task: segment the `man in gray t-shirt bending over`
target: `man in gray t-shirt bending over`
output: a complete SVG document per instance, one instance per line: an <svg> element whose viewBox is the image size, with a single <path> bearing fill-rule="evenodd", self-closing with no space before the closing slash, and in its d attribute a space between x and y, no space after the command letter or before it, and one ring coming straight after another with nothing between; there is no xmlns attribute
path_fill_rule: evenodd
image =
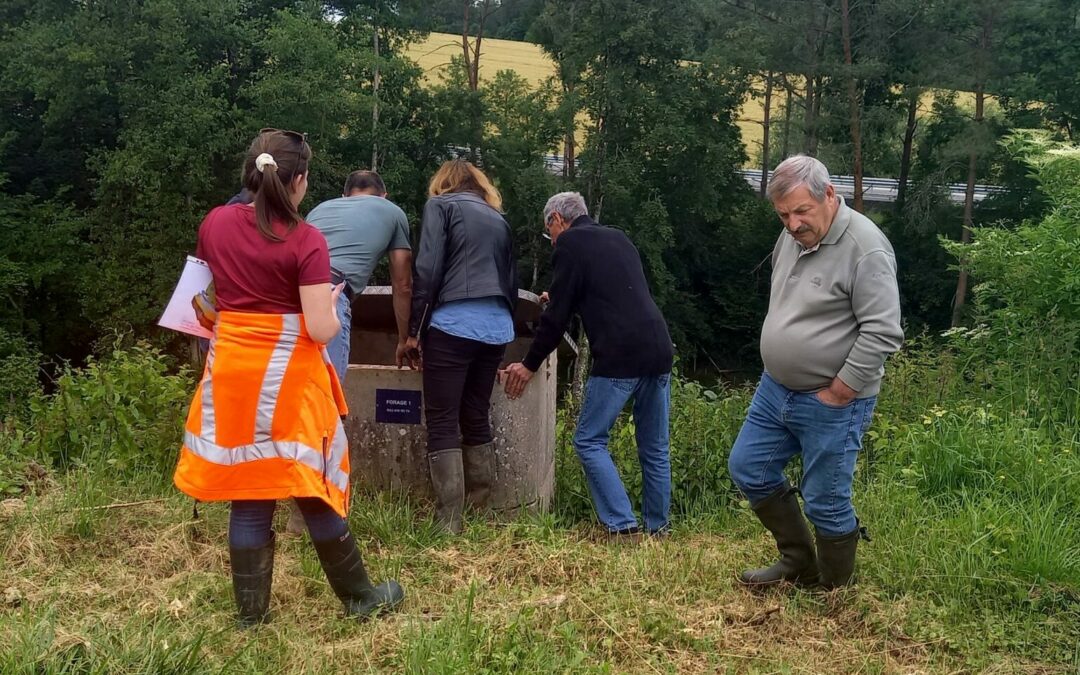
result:
<svg viewBox="0 0 1080 675"><path fill-rule="evenodd" d="M308 214L306 221L318 228L327 240L334 284L345 281L346 286L338 301L337 309L342 328L327 346L328 354L340 380L344 382L349 361L352 301L364 290L374 269L384 254L389 258L394 310L398 329L397 366L413 365L406 357L405 345L411 301L412 257L407 216L399 207L387 199L387 192L381 177L373 171L353 171L346 181L342 197L320 203Z"/></svg>
<svg viewBox="0 0 1080 675"><path fill-rule="evenodd" d="M869 426L887 357L903 344L894 249L872 220L849 208L836 193L824 164L814 158L799 155L780 163L766 191L785 227L773 249L770 301L759 344L765 370L729 459L731 478L747 497L756 515L776 540L781 559L770 567L742 572L744 584L762 586L788 582L832 588L850 583L858 540L863 533L852 504L852 479L863 436ZM782 470L797 453L803 458L800 490L791 487ZM806 516L815 527L816 550L796 495L802 493Z"/></svg>

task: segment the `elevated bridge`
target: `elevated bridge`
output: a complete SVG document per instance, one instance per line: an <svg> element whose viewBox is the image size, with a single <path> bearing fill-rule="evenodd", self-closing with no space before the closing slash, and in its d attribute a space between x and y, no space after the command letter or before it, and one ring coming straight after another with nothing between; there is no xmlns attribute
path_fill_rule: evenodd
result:
<svg viewBox="0 0 1080 675"><path fill-rule="evenodd" d="M863 177L863 199L868 202L893 203L897 199L899 181L893 178ZM848 199L854 198L854 177L845 175L831 175L830 178L838 193ZM998 186L976 184L974 191L974 201L978 202L992 195L1004 192L1005 188ZM954 183L945 186L950 200L955 203L964 203L966 184ZM761 180L761 171L752 169L740 169L739 173L755 191L760 190ZM554 173L562 173L564 162L562 155L545 155L545 165Z"/></svg>

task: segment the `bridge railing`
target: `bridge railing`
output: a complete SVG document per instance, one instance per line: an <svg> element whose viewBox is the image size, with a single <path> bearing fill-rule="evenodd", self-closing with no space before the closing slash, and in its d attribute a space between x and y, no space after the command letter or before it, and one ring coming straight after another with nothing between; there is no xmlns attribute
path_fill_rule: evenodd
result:
<svg viewBox="0 0 1080 675"><path fill-rule="evenodd" d="M863 177L863 198L869 201L892 202L896 200L900 181L894 178L876 177ZM846 175L831 175L830 179L840 194L848 199L854 196L854 177ZM977 184L974 189L974 200L978 202L992 195L1003 193L1007 189L1000 186ZM953 183L945 186L950 200L956 203L963 203L967 185L960 183ZM564 158L560 155L545 155L545 164L552 173L563 173ZM759 189L761 181L761 170L741 169L738 171L753 188ZM770 178L773 172L769 172Z"/></svg>
<svg viewBox="0 0 1080 675"><path fill-rule="evenodd" d="M895 201L899 188L899 179L878 177L863 177L863 197L869 201L890 202ZM854 177L846 175L830 175L830 180L839 193L846 197L854 197ZM976 202L995 194L1003 193L1007 190L1000 186L975 184L973 197ZM952 183L944 186L951 201L963 203L967 185L961 183ZM754 188L759 188L761 183L761 170L742 169L738 171ZM774 172L769 172L770 179Z"/></svg>

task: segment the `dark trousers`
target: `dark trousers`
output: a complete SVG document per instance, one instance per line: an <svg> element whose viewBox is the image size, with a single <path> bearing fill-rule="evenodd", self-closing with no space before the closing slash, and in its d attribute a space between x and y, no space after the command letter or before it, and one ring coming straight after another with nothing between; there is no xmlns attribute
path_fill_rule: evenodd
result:
<svg viewBox="0 0 1080 675"><path fill-rule="evenodd" d="M229 541L232 548L249 549L258 548L268 543L272 537L272 521L277 502L273 500L237 500L232 502L229 527ZM302 513L313 541L320 542L341 537L348 532L348 525L342 517L321 499L315 498L297 498L295 501Z"/></svg>
<svg viewBox="0 0 1080 675"><path fill-rule="evenodd" d="M489 443L492 439L489 413L491 396L499 366L505 353L506 345L492 345L451 335L433 328L426 333L423 348L423 380L425 412L428 434L428 452Z"/></svg>

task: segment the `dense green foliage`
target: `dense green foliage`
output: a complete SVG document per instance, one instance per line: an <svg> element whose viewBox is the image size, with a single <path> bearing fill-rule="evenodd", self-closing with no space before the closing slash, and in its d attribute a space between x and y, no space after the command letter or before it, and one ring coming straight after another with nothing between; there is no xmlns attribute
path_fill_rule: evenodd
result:
<svg viewBox="0 0 1080 675"><path fill-rule="evenodd" d="M175 374L168 373L169 359L143 343L128 349L117 348L101 360L92 360L81 369L64 368L55 382L55 392L47 396L37 393L30 397L26 419L12 422L12 428L0 437L0 494L18 494L34 486L34 480L46 472L83 468L125 476L141 474L156 475L164 481L175 463L193 380L186 368Z"/></svg>
<svg viewBox="0 0 1080 675"><path fill-rule="evenodd" d="M549 255L537 215L547 195L563 187L581 189L602 221L626 230L637 244L688 371L756 370L756 333L765 307L767 271L760 266L778 229L767 205L754 198L734 169L761 158L762 148L740 142L738 112L749 95L761 102L763 76L773 87L768 165L797 150L817 153L837 173L854 171L847 75L855 76L863 173L907 176L911 182L903 206L872 205L868 211L892 236L901 264L903 303L911 333L950 325L955 275L937 237L960 238L961 209L945 201L942 185L967 180L970 167L979 182L1004 184L1010 192L974 206L973 224L1016 223L1042 216L1041 194L1001 141L1012 128L1042 126L1059 136L1073 135L1077 112L1068 79L1075 73L1076 10L1059 1L976 3L854 3L851 13L854 62L845 64L833 0L734 3L548 0L495 0L462 2L249 0L80 3L8 1L0 9L0 262L0 354L6 374L0 398L17 415L40 363L51 376L62 363L105 351L116 332L150 340L175 354L183 345L153 326L204 213L237 190L239 162L246 142L264 125L308 132L316 154L306 208L336 194L347 171L374 164L414 221L423 202L426 179L442 159L461 152L484 166L505 194L508 218L515 229L523 287L543 291ZM432 82L404 55L406 44L427 29L464 30L474 45L478 37L524 37L538 41L555 61L557 77L538 87L508 72L483 78L473 87L463 58ZM905 153L906 111L930 87L985 90L997 98L981 119L972 119L970 96L938 95L912 131ZM561 151L568 157L563 177L546 170L543 157Z"/></svg>
<svg viewBox="0 0 1080 675"><path fill-rule="evenodd" d="M309 133L315 152L307 207L336 194L347 171L376 163L395 199L415 218L423 203L426 179L441 160L460 152L480 163L504 192L508 218L515 229L523 286L542 291L550 248L540 237L540 207L563 182L544 167L543 156L556 150L564 132L562 96L554 85L538 88L504 72L472 90L460 59L438 83L424 84L421 71L401 54L413 34L404 14L376 4L339 3L329 15L319 3L156 2L108 4L18 3L8 6L2 26L0 97L9 113L0 123L0 141L3 145L0 247L4 256L0 288L12 301L0 317L12 368L43 358L80 360L105 346L114 332L148 337L165 347L172 338L152 327L204 213L236 191L243 146L260 126L295 128ZM718 65L680 68L683 46L673 43L633 90L597 92L632 75L624 59L588 85L590 111L613 110L614 96L625 99L624 115L605 126L607 137L585 154L586 186L607 192L605 220L630 231L639 244L683 350L735 351L753 342L752 330L762 306L752 269L774 228L760 229L762 211L732 170L743 161L732 113L742 94L740 80ZM624 36L620 48L639 54L660 46ZM747 242L744 248L715 256L729 241ZM661 103L683 99L677 117ZM721 277L739 279L731 289L720 285Z"/></svg>

